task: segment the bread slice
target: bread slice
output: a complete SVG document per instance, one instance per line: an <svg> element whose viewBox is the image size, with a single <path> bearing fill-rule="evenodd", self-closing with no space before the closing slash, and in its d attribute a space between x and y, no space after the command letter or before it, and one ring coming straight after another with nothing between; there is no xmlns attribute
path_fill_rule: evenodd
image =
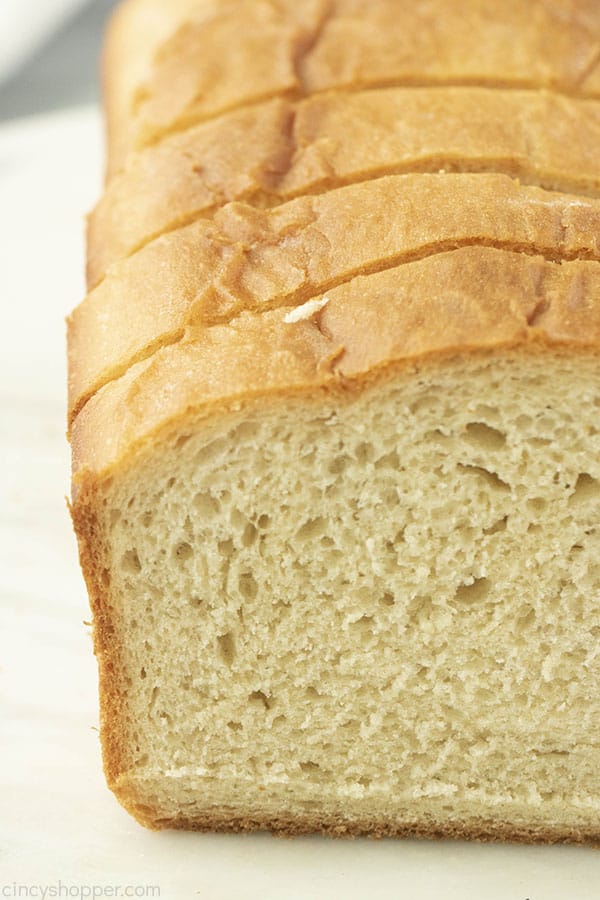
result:
<svg viewBox="0 0 600 900"><path fill-rule="evenodd" d="M127 0L113 19L104 58L110 156L107 190L89 223L90 291L69 322L69 419L73 452L72 514L91 603L100 678L101 734L107 783L138 820L151 827L438 836L600 843L600 256L598 129L600 10L595 0L430 1L411 5L389 0Z"/></svg>
<svg viewBox="0 0 600 900"><path fill-rule="evenodd" d="M225 205L211 221L203 220L164 235L112 269L108 276L75 310L69 322L70 373L69 402L72 417L98 388L164 344L179 340L186 330L229 320L244 309L267 308L304 302L359 274L374 272L445 249L476 244L540 253L552 259L600 258L600 200L525 187L501 174L440 174L390 176L299 199L265 211L238 202Z"/></svg>
<svg viewBox="0 0 600 900"><path fill-rule="evenodd" d="M579 100L544 91L492 90L484 88L400 88L314 95L296 103L280 99L236 111L172 136L130 158L125 169L111 180L88 222L88 287L95 288L111 265L134 252L154 238L201 217L210 217L229 200L244 200L254 205L273 206L302 194L322 193L345 184L400 173L451 171L501 172L551 190L599 195L600 187L597 158L600 141L600 102ZM351 133L351 141L340 137Z"/></svg>

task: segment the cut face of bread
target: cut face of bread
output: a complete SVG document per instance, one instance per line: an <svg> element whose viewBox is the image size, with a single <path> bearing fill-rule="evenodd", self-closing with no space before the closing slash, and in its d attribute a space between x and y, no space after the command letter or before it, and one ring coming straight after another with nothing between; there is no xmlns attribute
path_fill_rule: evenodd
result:
<svg viewBox="0 0 600 900"><path fill-rule="evenodd" d="M527 840L600 841L600 754L598 694L600 670L600 361L593 352L573 354L549 347L536 351L500 350L410 362L358 388L293 392L237 402L209 418L190 409L102 472L81 471L73 508L96 619L96 648L100 662L106 771L111 785L124 804L145 824L201 828L252 828L515 837Z"/></svg>

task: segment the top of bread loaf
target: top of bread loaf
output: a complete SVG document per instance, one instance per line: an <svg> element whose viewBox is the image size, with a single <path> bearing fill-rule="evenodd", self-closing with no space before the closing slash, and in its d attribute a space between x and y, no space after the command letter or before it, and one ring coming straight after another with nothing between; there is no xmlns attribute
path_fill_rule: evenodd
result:
<svg viewBox="0 0 600 900"><path fill-rule="evenodd" d="M594 0L506 0L501 5L494 0L440 0L400 4L393 0L308 0L176 0L128 0L114 19L106 55L106 79L110 135L109 172L120 170L129 151L154 143L166 135L231 110L277 96L298 97L325 91L404 84L431 86L441 84L546 88L583 96L599 96L598 36L600 32L600 8Z"/></svg>
<svg viewBox="0 0 600 900"><path fill-rule="evenodd" d="M400 5L396 0L308 0L127 0L112 18L104 63L109 141L107 190L90 218L88 237L89 295L69 319L69 409L76 431L89 433L94 415L115 415L127 393L158 390L142 372L158 372L182 406L246 395L252 383L284 391L315 384L307 369L278 371L277 359L306 358L304 335L338 309L337 296L354 297L333 331L337 372L352 378L418 355L529 342L598 346L600 225L600 6L593 0L513 0L499 5L495 0L437 0ZM160 426L154 414L136 419L135 434ZM480 311L466 316L459 337L453 325L457 307ZM350 333L363 314L369 317L369 339ZM310 351L310 371L323 371L321 356ZM387 307L370 298L386 284ZM208 358L221 374L215 384L206 370ZM458 265L471 274L457 289ZM543 328L538 310L553 309ZM163 420L178 413L165 402ZM176 387L195 382L192 394ZM222 377L228 359L234 376ZM542 286L552 283L552 303Z"/></svg>

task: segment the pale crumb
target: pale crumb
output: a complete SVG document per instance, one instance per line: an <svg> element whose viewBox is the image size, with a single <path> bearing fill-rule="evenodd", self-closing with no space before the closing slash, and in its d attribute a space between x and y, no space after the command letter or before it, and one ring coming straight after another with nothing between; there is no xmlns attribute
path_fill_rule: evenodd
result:
<svg viewBox="0 0 600 900"><path fill-rule="evenodd" d="M310 319L313 315L321 310L329 301L329 297L324 296L321 298L316 298L308 301L302 305L292 310L286 314L284 321L287 325Z"/></svg>
<svg viewBox="0 0 600 900"><path fill-rule="evenodd" d="M124 754L117 792L158 826L176 821L205 827L221 815L254 823L285 818L319 827L321 822L411 823L442 830L493 821L552 835L597 834L600 814L600 743L597 738L600 616L600 499L599 368L595 354L537 353L467 354L413 371L400 370L347 397L326 393L244 403L210 422L189 423L147 447L102 488L97 512L110 578L108 597L119 627L119 704ZM326 304L325 297L285 313L301 318Z"/></svg>

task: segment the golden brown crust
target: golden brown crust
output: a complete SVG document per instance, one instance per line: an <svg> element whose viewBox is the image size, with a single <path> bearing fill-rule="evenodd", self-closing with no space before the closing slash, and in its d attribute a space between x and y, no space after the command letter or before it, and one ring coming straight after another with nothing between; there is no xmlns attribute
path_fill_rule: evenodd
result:
<svg viewBox="0 0 600 900"><path fill-rule="evenodd" d="M600 264L583 261L556 264L541 258L489 248L467 247L354 280L328 292L328 302L319 310L306 309L306 318L290 322L290 309L281 309L262 314L245 313L229 324L189 331L186 341L164 348L97 393L75 418L72 435L75 483L92 480L127 461L134 448L174 422L183 432L187 419L225 410L233 404L271 395L312 394L321 390L353 390L388 367L441 354L522 346L531 349L532 343L577 348L600 346Z"/></svg>
<svg viewBox="0 0 600 900"><path fill-rule="evenodd" d="M600 176L597 159L600 142L600 103L573 99L546 92L503 91L478 88L397 88L345 94L325 94L308 98L296 104L278 99L230 114L178 134L131 157L125 170L113 179L88 221L88 284L94 288L111 265L161 234L213 213L226 202L243 199L250 203L274 205L304 193L319 193L359 180L412 171L498 171L549 189L599 194Z"/></svg>
<svg viewBox="0 0 600 900"><path fill-rule="evenodd" d="M201 214L205 215L232 199L256 198L261 191L266 192L274 174L287 168L291 150L292 105L282 100L274 100L255 109L239 111L214 122L207 123L134 156L126 169L110 181L103 196L88 219L88 254L87 273L88 287L92 288L100 281L109 266L165 231L188 223Z"/></svg>
<svg viewBox="0 0 600 900"><path fill-rule="evenodd" d="M271 0L257 5L253 0L179 1L163 11L157 0L129 0L111 31L105 69L110 122L110 172L121 169L130 150L155 142L164 135L226 111L275 96L304 95L319 91L391 84L483 84L519 87L546 87L583 96L600 96L599 54L600 13L594 0L571 0L557 6L540 0L471 0L458 4L453 0L439 0L426 4L402 4L401 15L396 0L365 4L362 0L312 0L299 4L291 0ZM148 48L140 41L139 28L149 33ZM156 18L156 25L149 27L143 21Z"/></svg>
<svg viewBox="0 0 600 900"><path fill-rule="evenodd" d="M103 102L106 120L107 142L107 171L112 166L112 159L125 159L129 140L128 133L132 99L140 84L151 76L154 55L162 43L168 39L186 16L194 13L202 5L202 0L171 0L167 3L162 0L127 0L116 7L109 20L102 55Z"/></svg>
<svg viewBox="0 0 600 900"><path fill-rule="evenodd" d="M123 689L125 681L123 670L122 634L119 630L115 612L110 603L110 574L108 549L103 543L103 533L98 517L99 506L97 485L90 485L86 495L69 507L78 543L79 559L88 592L93 619L93 632L94 650L98 666L100 693L100 722L104 770L109 785L114 783L127 767L130 756L124 723L126 716L126 693Z"/></svg>
<svg viewBox="0 0 600 900"><path fill-rule="evenodd" d="M600 259L600 201L524 187L502 175L447 174L391 176L292 201L267 212L238 203L227 204L211 221L202 220L159 238L117 266L74 312L69 321L69 401L71 421L94 392L163 345L179 340L189 326L200 327L231 319L245 309L265 309L301 303L356 275L382 270L425 255L474 243L543 254L555 259L581 257Z"/></svg>

